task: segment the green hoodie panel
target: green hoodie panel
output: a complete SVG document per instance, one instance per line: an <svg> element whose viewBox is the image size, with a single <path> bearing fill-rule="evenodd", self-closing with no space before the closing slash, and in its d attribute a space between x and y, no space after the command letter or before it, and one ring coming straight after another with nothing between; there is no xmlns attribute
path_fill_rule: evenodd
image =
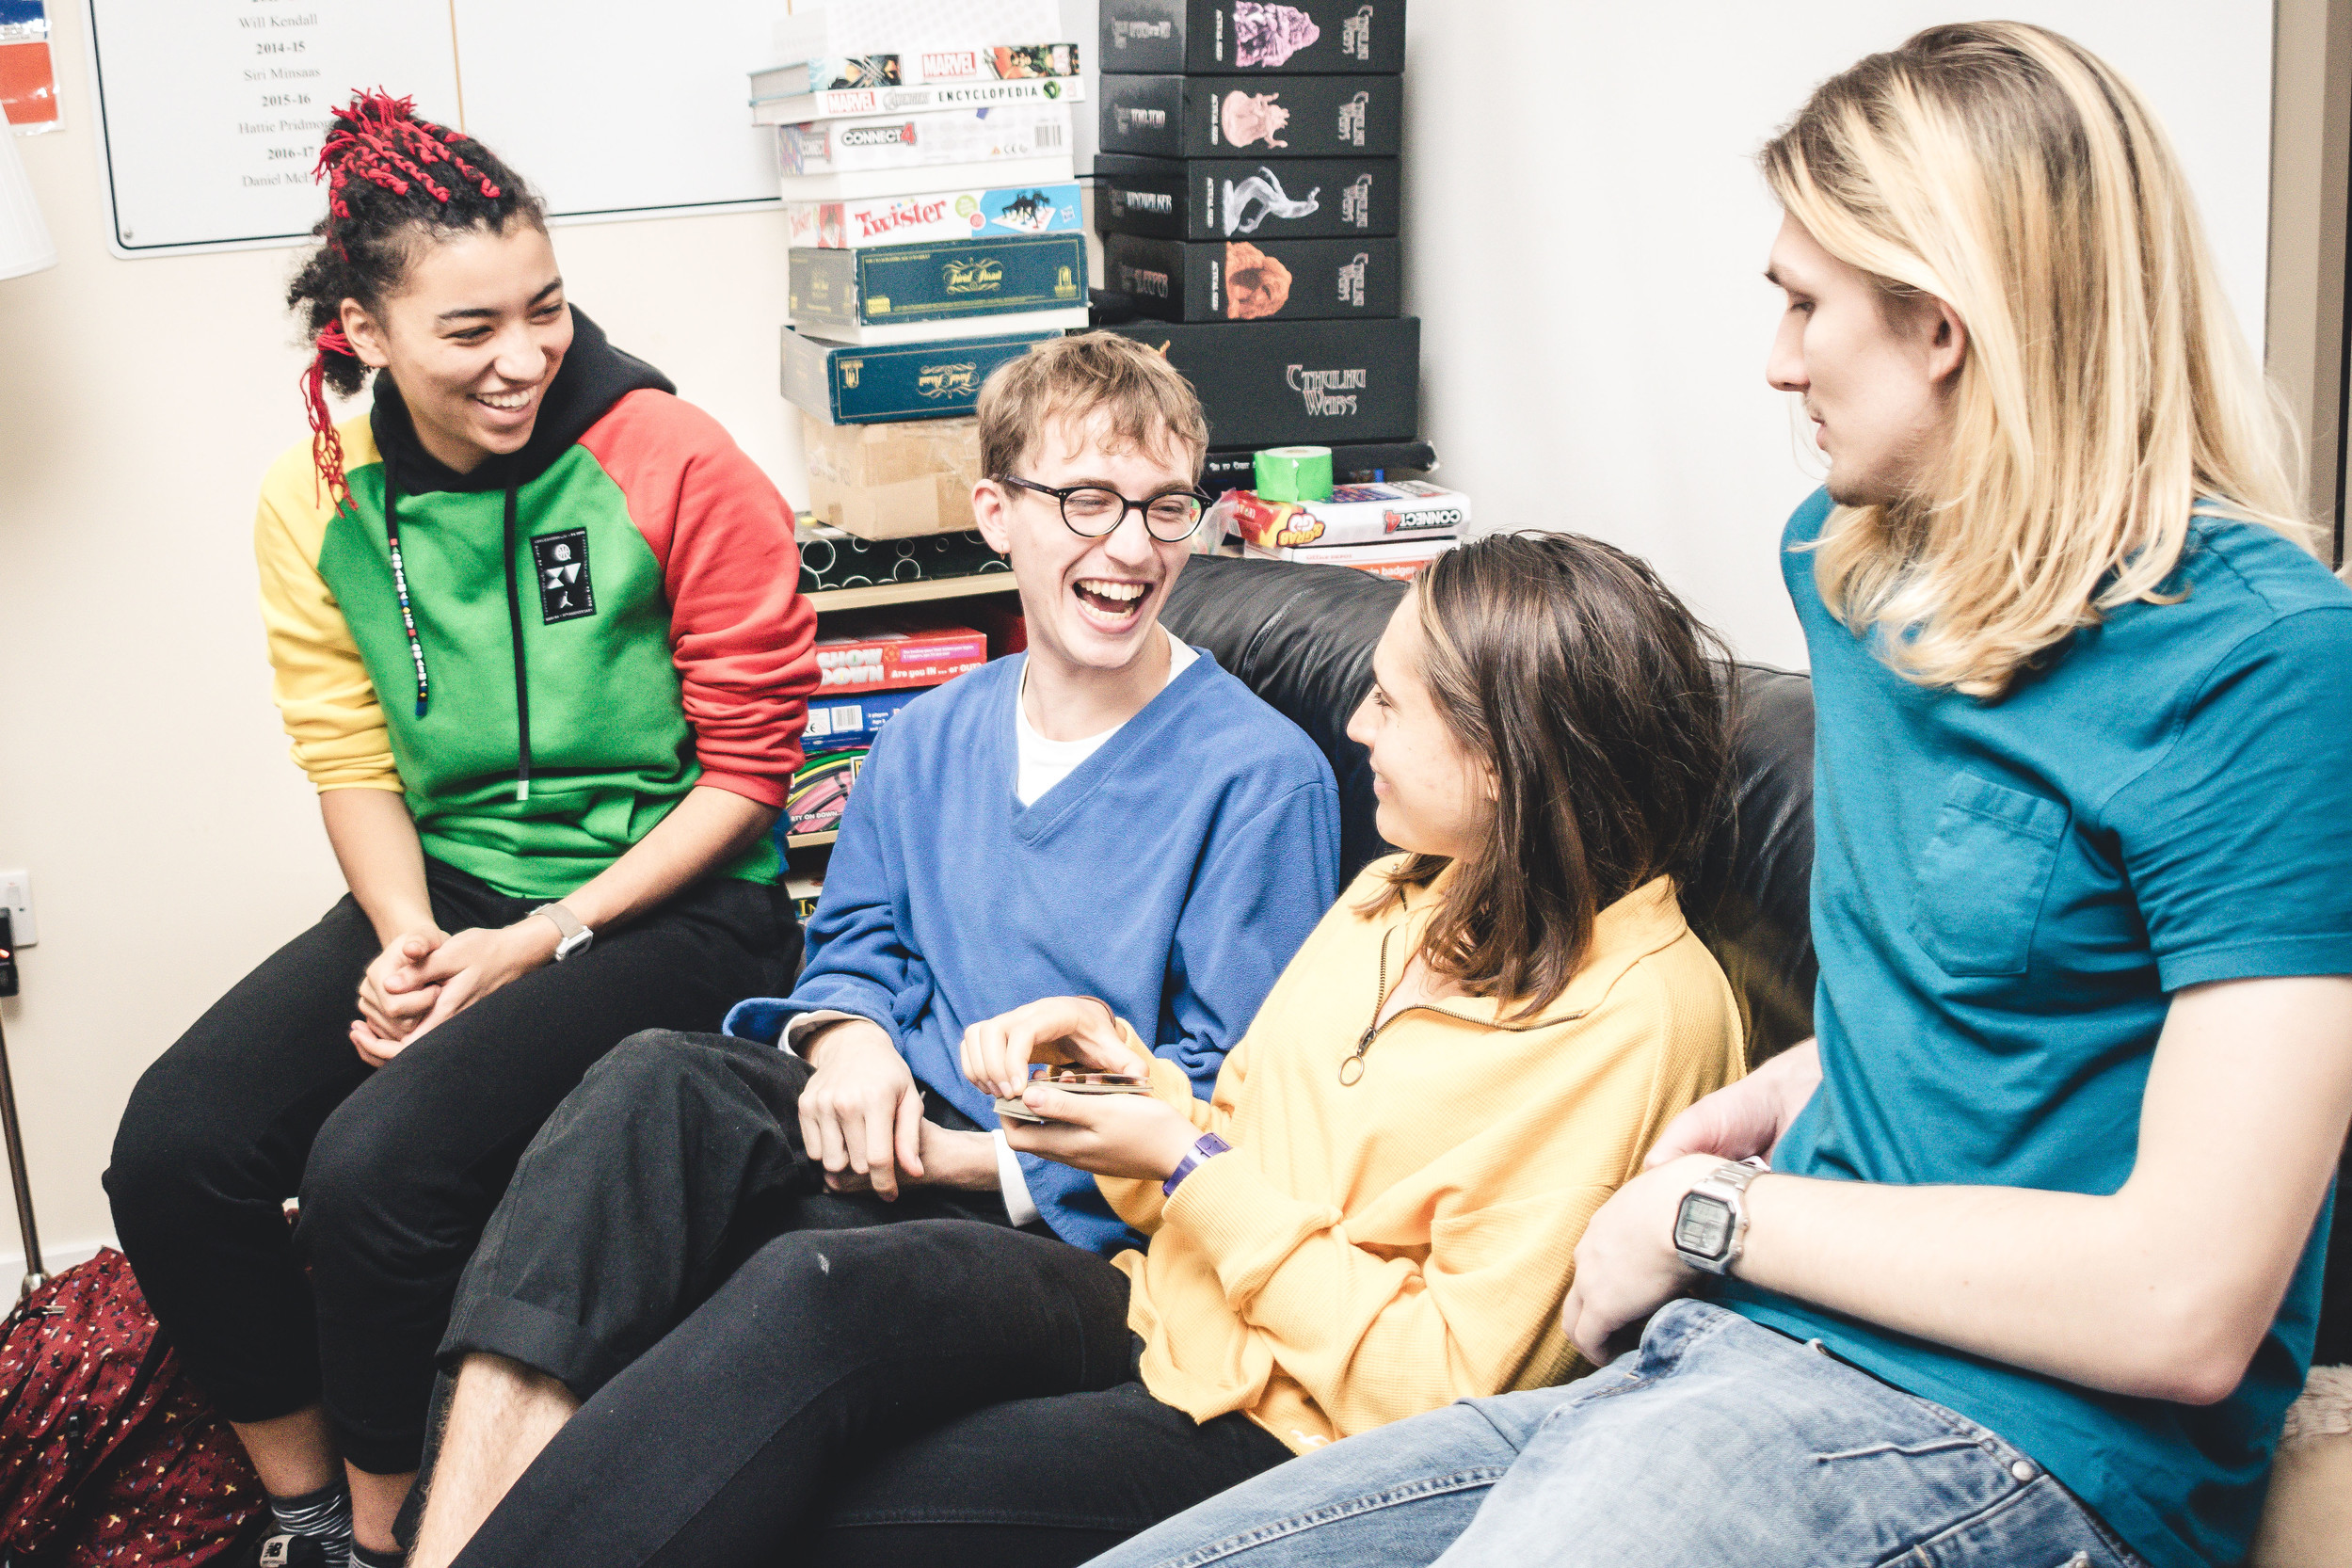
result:
<svg viewBox="0 0 2352 1568"><path fill-rule="evenodd" d="M425 852L520 898L560 898L601 872L664 817L701 776L670 648L670 614L659 563L630 517L624 494L585 447L574 446L519 491L514 558L505 558L503 491L437 491L398 497L400 542L410 603L430 681L426 713L415 713L415 673L392 581L383 522L384 466L373 463L348 475L356 506L329 523L317 566L350 628L386 717L392 752ZM549 621L544 612L532 540L582 530L594 613ZM520 739L515 636L507 592L510 569L520 612L532 766L527 798L519 798ZM776 849L765 839L724 874L766 883L780 873Z"/></svg>

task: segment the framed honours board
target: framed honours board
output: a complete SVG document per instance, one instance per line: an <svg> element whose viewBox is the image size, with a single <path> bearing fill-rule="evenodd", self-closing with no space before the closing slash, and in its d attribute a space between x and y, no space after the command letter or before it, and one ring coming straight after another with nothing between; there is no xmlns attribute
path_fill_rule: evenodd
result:
<svg viewBox="0 0 2352 1568"><path fill-rule="evenodd" d="M662 8L618 0L85 0L113 251L123 258L297 245L324 212L312 169L331 109L360 86L415 97L419 113L476 136L535 183L553 221L589 221L744 210L777 205L772 134L748 124L743 74L770 53L774 0L676 0Z"/></svg>

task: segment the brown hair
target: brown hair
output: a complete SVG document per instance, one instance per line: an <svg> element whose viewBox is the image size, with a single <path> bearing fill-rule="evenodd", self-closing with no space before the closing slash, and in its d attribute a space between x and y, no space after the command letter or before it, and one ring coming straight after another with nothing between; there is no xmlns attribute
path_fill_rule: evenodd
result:
<svg viewBox="0 0 2352 1568"><path fill-rule="evenodd" d="M1136 341L1109 332L1093 331L1048 340L999 367L983 385L976 409L984 476L993 479L1016 472L1047 424L1057 417L1082 418L1099 408L1107 414L1112 449L1157 452L1173 442L1185 457L1195 482L1208 444L1206 420L1192 386L1160 353Z"/></svg>
<svg viewBox="0 0 2352 1568"><path fill-rule="evenodd" d="M1491 774L1496 796L1479 848L1464 857L1422 945L1424 962L1474 995L1523 1000L1518 1019L1540 1015L1582 966L1599 911L1662 873L1688 880L1725 794L1729 752L1724 648L1640 560L1598 540L1563 533L1488 536L1438 555L1415 584L1425 650L1419 673L1456 741ZM1387 874L1387 885L1362 907L1370 915L1435 880L1448 859L1416 854Z"/></svg>

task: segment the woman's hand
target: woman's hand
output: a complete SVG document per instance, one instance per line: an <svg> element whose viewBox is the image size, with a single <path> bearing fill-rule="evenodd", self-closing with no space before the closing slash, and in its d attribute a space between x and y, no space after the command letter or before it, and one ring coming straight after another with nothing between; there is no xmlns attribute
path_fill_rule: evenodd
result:
<svg viewBox="0 0 2352 1568"><path fill-rule="evenodd" d="M1645 1171L1694 1153L1733 1160L1768 1156L1816 1090L1822 1078L1816 1041L1808 1039L1777 1055L1750 1075L1693 1103L1668 1124L1645 1159Z"/></svg>
<svg viewBox="0 0 2352 1568"><path fill-rule="evenodd" d="M1081 1095L1032 1083L1020 1096L1034 1113L1050 1118L1044 1126L1006 1120L1005 1134L1012 1146L1097 1176L1160 1180L1171 1175L1202 1133L1180 1111L1153 1096L1128 1094Z"/></svg>
<svg viewBox="0 0 2352 1568"><path fill-rule="evenodd" d="M1093 998L1060 997L1043 999L967 1028L961 1046L961 1065L969 1082L992 1096L1008 1098L1022 1094L1032 1063L1079 1063L1090 1070L1142 1077L1149 1074L1150 1061L1124 1044L1109 1005Z"/></svg>
<svg viewBox="0 0 2352 1568"><path fill-rule="evenodd" d="M534 916L504 928L468 928L445 938L421 962L408 968L419 989L433 987L438 992L428 1011L403 1038L388 1038L363 1019L351 1025L351 1037L361 1057L373 1066L381 1066L434 1028L512 981L551 962L560 935L552 921Z"/></svg>
<svg viewBox="0 0 2352 1568"><path fill-rule="evenodd" d="M1619 1189L1592 1217L1576 1249L1574 1281L1562 1307L1563 1328L1581 1353L1598 1367L1632 1346L1641 1326L1662 1304L1691 1292L1702 1274L1684 1262L1672 1242L1682 1197L1723 1162L1716 1153L1688 1154L1649 1170Z"/></svg>
<svg viewBox="0 0 2352 1568"><path fill-rule="evenodd" d="M395 1043L403 1041L419 1026L439 997L439 987L423 982L417 969L448 936L430 923L396 936L368 966L357 993L361 1021L367 1025L370 1039ZM371 1057L367 1048L361 1047L362 1059ZM382 1065L381 1062L370 1059L370 1065Z"/></svg>

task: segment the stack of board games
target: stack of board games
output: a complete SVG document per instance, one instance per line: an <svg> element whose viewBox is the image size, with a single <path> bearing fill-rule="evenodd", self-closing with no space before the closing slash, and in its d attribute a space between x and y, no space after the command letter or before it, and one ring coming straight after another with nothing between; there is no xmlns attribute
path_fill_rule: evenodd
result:
<svg viewBox="0 0 2352 1568"><path fill-rule="evenodd" d="M1471 519L1468 496L1422 481L1402 480L1391 483L1340 484L1327 501L1272 501L1243 488L1221 497L1218 509L1225 533L1241 539L1245 556L1348 567L1407 581L1439 553L1456 545Z"/></svg>
<svg viewBox="0 0 2352 1568"><path fill-rule="evenodd" d="M1071 105L1086 98L1080 45L1061 39L1057 0L827 0L800 8L777 25L776 45L785 62L751 73L753 121L775 126L789 238L788 312L792 329L811 344L864 349L1056 332L1086 322L1087 248L1071 147ZM822 389L836 376L825 346L802 347L800 379ZM830 423L840 409L840 398L814 394L802 406ZM968 397L936 411L968 412Z"/></svg>
<svg viewBox="0 0 2352 1568"><path fill-rule="evenodd" d="M1100 0L1094 223L1103 241L1101 288L1138 318L1116 328L1163 348L1204 395L1214 450L1238 455L1261 447L1306 441L1336 447L1412 443L1417 436L1418 321L1401 316L1400 175L1404 0ZM1355 472L1407 466L1372 459Z"/></svg>

